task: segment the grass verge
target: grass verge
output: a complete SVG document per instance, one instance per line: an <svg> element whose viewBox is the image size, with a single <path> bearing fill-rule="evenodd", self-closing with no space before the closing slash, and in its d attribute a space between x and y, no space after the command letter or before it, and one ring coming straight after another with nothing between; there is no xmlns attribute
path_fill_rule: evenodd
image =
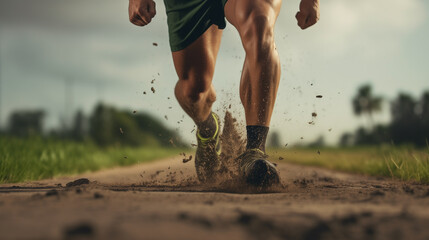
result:
<svg viewBox="0 0 429 240"><path fill-rule="evenodd" d="M39 180L64 175L70 175L93 171L116 166L124 166L149 161L174 155L179 153L183 149L179 149L156 147L144 147L140 148L120 147L100 148L91 143L85 143L62 140L44 139L37 138L29 139L23 139L8 137L0 137L0 183L12 183L33 180Z"/></svg>
<svg viewBox="0 0 429 240"><path fill-rule="evenodd" d="M276 149L271 149L269 153L272 159L280 162L284 161L298 164L325 167L330 169L375 176L379 176L390 177L407 181L412 180L424 183L429 183L429 148L425 149L419 149L409 146L383 146L379 147L364 147L342 148L324 148L320 149L306 148Z"/></svg>

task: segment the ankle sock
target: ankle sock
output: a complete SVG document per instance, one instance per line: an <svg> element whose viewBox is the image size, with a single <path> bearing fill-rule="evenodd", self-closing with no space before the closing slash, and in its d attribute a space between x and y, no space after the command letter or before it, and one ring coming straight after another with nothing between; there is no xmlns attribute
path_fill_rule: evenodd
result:
<svg viewBox="0 0 429 240"><path fill-rule="evenodd" d="M212 113L210 113L207 119L199 124L198 127L198 133L201 137L206 138L208 138L213 137L216 131L216 122Z"/></svg>
<svg viewBox="0 0 429 240"><path fill-rule="evenodd" d="M256 148L261 150L265 153L265 148L266 140L269 128L270 127L256 125L246 126L247 134L247 144L246 149L252 149Z"/></svg>

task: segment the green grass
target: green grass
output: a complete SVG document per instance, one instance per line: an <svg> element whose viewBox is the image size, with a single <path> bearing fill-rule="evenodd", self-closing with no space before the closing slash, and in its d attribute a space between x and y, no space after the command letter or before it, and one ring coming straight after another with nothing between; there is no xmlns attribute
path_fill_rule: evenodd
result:
<svg viewBox="0 0 429 240"><path fill-rule="evenodd" d="M61 140L35 138L31 139L23 139L7 137L0 137L0 183L10 183L50 178L65 175L70 175L93 171L116 166L124 166L149 161L174 155L185 150L157 147L144 147L140 148L120 147L101 148L89 142L85 143ZM319 166L335 170L369 175L390 177L403 180L413 180L424 183L429 183L429 149L417 149L410 146L383 146L378 147L330 148L314 149L310 148L272 149L268 151L272 159L281 162L285 161L305 165ZM282 156L285 160L277 160ZM320 149L320 154L316 153Z"/></svg>
<svg viewBox="0 0 429 240"><path fill-rule="evenodd" d="M120 147L100 148L90 142L84 143L61 140L35 138L31 139L23 139L8 137L0 137L0 183L12 183L33 180L39 180L64 175L69 175L93 171L116 166L124 166L149 161L174 155L179 153L182 149L176 149L157 147L144 147L140 148Z"/></svg>
<svg viewBox="0 0 429 240"><path fill-rule="evenodd" d="M424 183L429 183L429 148L425 149L419 149L409 146L384 146L380 147L364 147L342 148L324 148L320 149L302 148L280 149L272 149L269 152L273 160L280 161L278 157L283 157L283 161L305 165L318 166L331 169L374 176L380 176L389 177L409 181L409 180ZM316 153L320 150L320 154Z"/></svg>

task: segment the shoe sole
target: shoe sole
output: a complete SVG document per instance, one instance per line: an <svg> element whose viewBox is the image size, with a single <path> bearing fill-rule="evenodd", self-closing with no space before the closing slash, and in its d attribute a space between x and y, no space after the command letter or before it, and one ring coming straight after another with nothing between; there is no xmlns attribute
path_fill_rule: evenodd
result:
<svg viewBox="0 0 429 240"><path fill-rule="evenodd" d="M268 187L279 183L280 181L278 173L274 166L273 166L268 162L264 160L260 159L255 161L251 171L248 175L246 182L251 185L255 186Z"/></svg>

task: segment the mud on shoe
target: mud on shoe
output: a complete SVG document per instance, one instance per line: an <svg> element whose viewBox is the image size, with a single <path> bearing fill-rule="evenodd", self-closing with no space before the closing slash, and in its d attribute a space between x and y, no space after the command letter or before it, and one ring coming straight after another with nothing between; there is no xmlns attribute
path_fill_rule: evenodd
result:
<svg viewBox="0 0 429 240"><path fill-rule="evenodd" d="M280 183L279 173L276 167L272 163L267 160L269 156L259 149L248 149L237 158L239 165L240 175L246 183L252 186L261 187L269 187Z"/></svg>
<svg viewBox="0 0 429 240"><path fill-rule="evenodd" d="M216 126L215 134L211 137L205 138L200 135L199 130L197 130L197 148L195 158L195 163L196 171L198 178L201 182L209 182L214 180L221 166L219 156L221 152L220 136L220 124L219 117L215 113L211 113L211 115L214 119Z"/></svg>

